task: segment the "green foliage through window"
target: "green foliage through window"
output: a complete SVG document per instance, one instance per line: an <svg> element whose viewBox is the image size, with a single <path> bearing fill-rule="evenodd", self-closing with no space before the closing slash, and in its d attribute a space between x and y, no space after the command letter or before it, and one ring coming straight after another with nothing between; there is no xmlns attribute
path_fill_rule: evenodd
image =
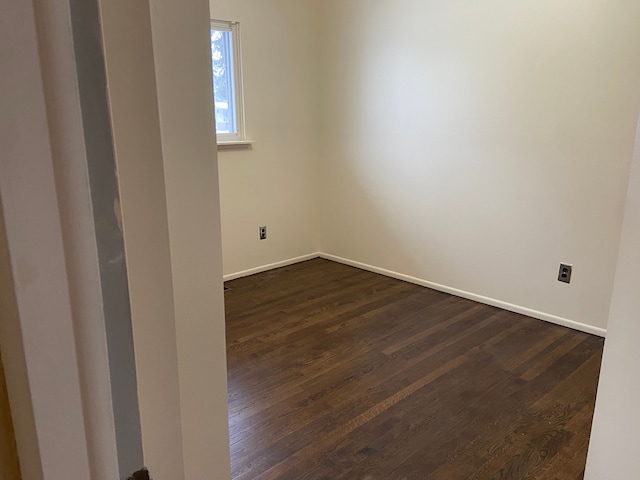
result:
<svg viewBox="0 0 640 480"><path fill-rule="evenodd" d="M216 133L221 134L238 134L236 108L234 57L234 50L233 33L231 27L225 28L217 22L212 22L211 37L212 66L216 122Z"/></svg>

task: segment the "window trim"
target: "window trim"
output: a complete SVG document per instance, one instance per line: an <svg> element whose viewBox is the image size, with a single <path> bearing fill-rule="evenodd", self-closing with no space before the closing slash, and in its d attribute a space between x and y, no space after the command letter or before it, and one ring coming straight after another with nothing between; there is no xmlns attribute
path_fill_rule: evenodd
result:
<svg viewBox="0 0 640 480"><path fill-rule="evenodd" d="M232 59L233 63L235 114L236 120L236 133L216 133L216 139L217 145L241 145L253 143L253 141L247 139L245 125L244 98L242 61L240 33L240 27L238 22L210 19L210 30L228 31L231 32L232 42Z"/></svg>

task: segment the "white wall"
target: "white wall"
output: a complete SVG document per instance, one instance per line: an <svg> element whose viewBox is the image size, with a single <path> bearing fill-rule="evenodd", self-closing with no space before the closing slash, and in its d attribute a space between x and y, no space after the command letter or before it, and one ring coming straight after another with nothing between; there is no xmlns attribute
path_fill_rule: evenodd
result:
<svg viewBox="0 0 640 480"><path fill-rule="evenodd" d="M391 0L325 0L323 6L322 106L323 232L321 251L559 317L586 324L588 330L602 332L606 325L623 211L624 197L640 101L640 3L635 0L605 2L590 0L515 2L492 0L483 2ZM555 281L561 260L575 264L571 286Z"/></svg>
<svg viewBox="0 0 640 480"><path fill-rule="evenodd" d="M92 480L116 479L119 470L130 473L142 465L137 400L135 389L135 373L131 371L132 363L109 364L107 321L112 324L115 317L120 325L128 324L129 299L102 276L99 251L107 244L115 247L114 256L122 253L119 239L110 233L105 238L105 228L97 236L94 219L99 217L99 202L92 202L90 180L92 169L100 165L113 168L112 150L104 147L100 140L109 138L109 130L104 128L109 119L105 108L103 69L98 67L102 59L98 54L101 45L85 39L99 28L96 1L71 4L68 0L36 0L37 23L51 146L54 162L56 187L64 244L74 328L73 334L78 355L78 362ZM119 346L117 353L119 359L132 359L131 334L121 331L120 340L112 338L111 347ZM127 392L115 416L114 397L117 390ZM114 181L99 175L92 180L113 189ZM113 203L114 189L103 197L103 205ZM121 264L111 265L111 272L124 270ZM84 52L80 55L75 49L80 43ZM72 402L65 402L65 408L74 408ZM53 339L44 333L47 343ZM109 295L103 295L105 288L110 290ZM92 112L83 117L83 110ZM60 444L59 439L54 436L53 441Z"/></svg>
<svg viewBox="0 0 640 480"><path fill-rule="evenodd" d="M174 305L185 480L230 479L227 395L226 381L227 377L222 275L222 254L217 160L214 131L209 19L209 6L207 0L154 0L150 5L151 21L165 180Z"/></svg>
<svg viewBox="0 0 640 480"><path fill-rule="evenodd" d="M193 480L230 477L227 413L226 370L217 163L213 131L213 106L208 31L208 5L206 0L179 2L158 0L153 2L110 1L102 3L103 25L115 148L118 167L129 277L139 390L144 456L153 478L160 480Z"/></svg>
<svg viewBox="0 0 640 480"><path fill-rule="evenodd" d="M87 237L93 233L84 216L76 217L77 227L68 228L69 212L61 209L67 199L74 194L88 202L87 178L76 192L59 192L60 185L68 185L75 175L59 170L60 166L73 164L77 160L78 90L74 73L67 62L61 62L59 70L52 72L48 61L40 59L47 54L66 60L72 53L67 2L55 2L59 13L67 13L63 29L58 14L46 19L40 2L3 1L3 13L0 17L0 105L0 255L0 343L22 471L24 480L86 478L105 478L95 474L92 445L104 439L93 437L95 422L84 420L94 411L87 403L85 379L78 366L82 358L76 344L76 314L88 312L78 304L73 276L80 270L75 261L85 253ZM77 253L67 255L65 242L73 229L81 230ZM75 119L64 125L49 125L51 119ZM105 458L115 453L115 446L109 453L107 445L101 444ZM72 157L60 161L58 155L62 152ZM94 317L89 315L85 318L92 329ZM67 88L59 88L61 80Z"/></svg>
<svg viewBox="0 0 640 480"><path fill-rule="evenodd" d="M120 197L128 274L144 459L155 479L184 479L181 417L175 320L164 173L151 32L149 5L146 1L111 0L101 2L102 25L115 154L119 177Z"/></svg>
<svg viewBox="0 0 640 480"><path fill-rule="evenodd" d="M318 156L319 144L318 91L319 55L318 14L319 2L308 0L210 0L211 16L216 19L239 21L241 30L247 135L256 142L251 149L218 151L219 165L224 264L224 274L230 274L312 253L318 251ZM268 239L260 242L257 228L262 225L268 226Z"/></svg>
<svg viewBox="0 0 640 480"><path fill-rule="evenodd" d="M585 480L631 479L637 478L640 471L640 458L637 453L640 442L640 415L637 408L640 403L640 376L637 369L640 364L640 351L637 346L640 332L640 251L638 247L640 243L640 127L637 137L633 168L630 180L614 289L591 438Z"/></svg>

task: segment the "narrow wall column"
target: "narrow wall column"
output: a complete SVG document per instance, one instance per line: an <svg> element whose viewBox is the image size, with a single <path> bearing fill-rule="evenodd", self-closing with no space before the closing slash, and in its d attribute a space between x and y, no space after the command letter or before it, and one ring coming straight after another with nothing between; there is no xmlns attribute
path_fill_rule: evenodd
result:
<svg viewBox="0 0 640 480"><path fill-rule="evenodd" d="M640 468L640 457L637 452L640 441L640 414L637 407L640 403L640 349L638 345L640 338L640 246L640 124L639 126L629 187L614 289L595 412L587 463L585 480L636 479Z"/></svg>
<svg viewBox="0 0 640 480"><path fill-rule="evenodd" d="M131 305L142 432L142 443L145 463L155 480L184 480L181 415L171 262L162 152L149 6L149 1L110 0L101 2L101 12L113 135L118 172Z"/></svg>
<svg viewBox="0 0 640 480"><path fill-rule="evenodd" d="M152 0L151 5L151 19L165 176L173 282L184 457L185 479L230 478L226 376L226 358L223 301L220 213L213 103L209 23L209 6L207 0Z"/></svg>

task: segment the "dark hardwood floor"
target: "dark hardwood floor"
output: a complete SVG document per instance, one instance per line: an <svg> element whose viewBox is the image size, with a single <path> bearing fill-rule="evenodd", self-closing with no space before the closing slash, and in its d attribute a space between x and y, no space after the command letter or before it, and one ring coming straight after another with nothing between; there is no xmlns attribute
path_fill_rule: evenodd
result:
<svg viewBox="0 0 640 480"><path fill-rule="evenodd" d="M284 268L227 282L226 300L231 454L234 480L258 479L405 480L508 479L576 480L582 479L604 340L600 338L326 260L316 259Z"/></svg>

